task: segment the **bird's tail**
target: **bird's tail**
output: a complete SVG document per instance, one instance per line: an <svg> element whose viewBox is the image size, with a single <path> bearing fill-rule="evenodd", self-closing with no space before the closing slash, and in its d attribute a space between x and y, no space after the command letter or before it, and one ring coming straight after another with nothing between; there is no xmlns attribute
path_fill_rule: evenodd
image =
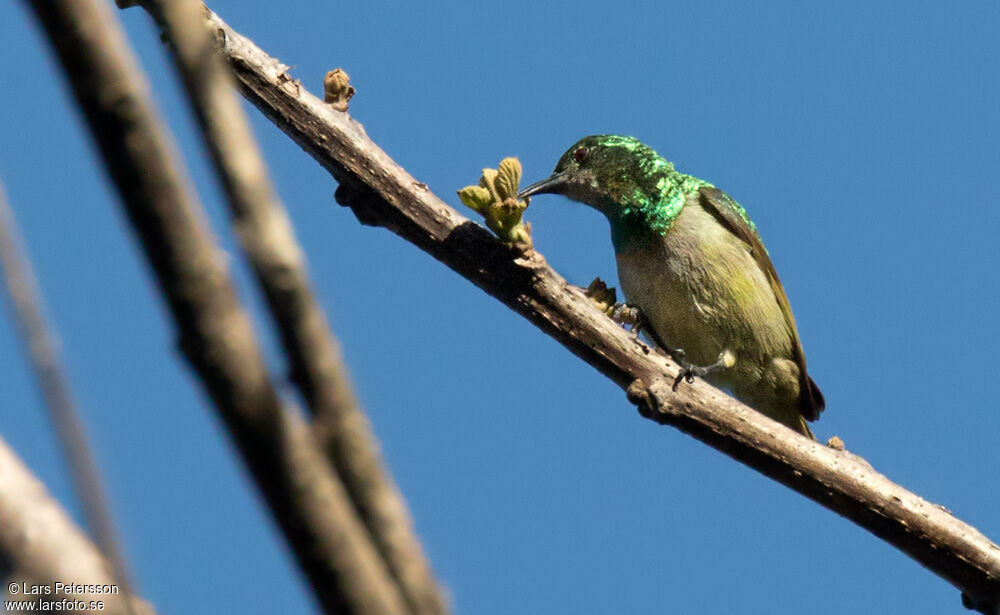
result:
<svg viewBox="0 0 1000 615"><path fill-rule="evenodd" d="M801 414L806 420L813 421L817 420L820 414L825 408L825 398L815 382L807 373L800 388L801 390L799 400L799 410Z"/></svg>

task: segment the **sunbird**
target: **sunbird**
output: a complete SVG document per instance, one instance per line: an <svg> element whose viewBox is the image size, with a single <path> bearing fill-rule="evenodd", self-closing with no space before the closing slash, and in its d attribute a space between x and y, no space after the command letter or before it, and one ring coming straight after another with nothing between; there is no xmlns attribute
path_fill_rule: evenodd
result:
<svg viewBox="0 0 1000 615"><path fill-rule="evenodd" d="M587 205L604 214L609 221L621 288L627 304L638 309L651 337L681 363L683 377L701 376L713 385L730 390L739 400L809 438L815 439L806 421L815 421L826 406L823 395L807 372L806 361L787 296L756 228L744 208L724 192L705 181L677 171L673 164L633 137L594 134L578 141L561 156L552 175L520 191L519 198L540 194L558 194Z"/></svg>

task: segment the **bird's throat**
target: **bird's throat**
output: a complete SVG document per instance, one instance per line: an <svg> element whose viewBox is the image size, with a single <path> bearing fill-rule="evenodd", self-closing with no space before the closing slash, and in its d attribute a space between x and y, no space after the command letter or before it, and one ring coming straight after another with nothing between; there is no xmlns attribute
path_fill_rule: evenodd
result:
<svg viewBox="0 0 1000 615"><path fill-rule="evenodd" d="M635 189L622 192L603 209L611 225L612 241L617 252L638 246L665 236L681 212L689 198L697 194L702 187L711 187L709 183L689 175L670 170L647 178L644 185Z"/></svg>
<svg viewBox="0 0 1000 615"><path fill-rule="evenodd" d="M639 215L631 214L630 215L608 216L610 224L612 242L616 253L632 252L637 250L661 237L664 233L655 229L649 222ZM669 221L664 227L669 229Z"/></svg>

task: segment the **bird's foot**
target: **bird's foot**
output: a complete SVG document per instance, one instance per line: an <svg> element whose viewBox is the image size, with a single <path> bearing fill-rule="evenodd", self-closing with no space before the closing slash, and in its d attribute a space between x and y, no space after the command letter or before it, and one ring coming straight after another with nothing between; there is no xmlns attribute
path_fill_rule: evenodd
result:
<svg viewBox="0 0 1000 615"><path fill-rule="evenodd" d="M652 330L642 311L636 306L623 303L616 303L611 307L610 316L612 319L620 324L629 326L632 333L637 336L643 331L650 331Z"/></svg>
<svg viewBox="0 0 1000 615"><path fill-rule="evenodd" d="M691 384L696 377L702 377L732 367L735 363L735 355L729 350L723 350L715 363L705 366L700 366L692 364L685 359L686 355L683 349L676 349L670 352L672 358L681 366L681 370L675 379L672 386L672 390L676 392L679 385L683 380Z"/></svg>
<svg viewBox="0 0 1000 615"><path fill-rule="evenodd" d="M637 336L640 331L652 331L638 307L618 302L616 290L607 286L599 277L593 280L588 287L582 290L592 304L619 324L628 325Z"/></svg>

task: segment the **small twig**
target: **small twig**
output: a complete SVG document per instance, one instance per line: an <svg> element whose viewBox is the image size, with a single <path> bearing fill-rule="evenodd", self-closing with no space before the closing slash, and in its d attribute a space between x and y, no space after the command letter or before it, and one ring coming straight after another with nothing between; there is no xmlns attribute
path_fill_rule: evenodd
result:
<svg viewBox="0 0 1000 615"><path fill-rule="evenodd" d="M438 615L448 610L416 535L403 497L383 467L369 423L358 404L344 366L340 348L313 293L303 256L288 216L271 185L268 170L234 90L228 66L217 56L213 34L205 25L203 4L198 0L144 0L138 3L155 19L164 34L187 91L217 173L221 179L238 236L264 294L291 365L291 376L315 417L316 432L327 451L357 511L414 615ZM343 71L330 71L340 77L340 89L351 92Z"/></svg>
<svg viewBox="0 0 1000 615"><path fill-rule="evenodd" d="M14 600L42 598L42 602L60 602L65 598L77 599L76 595L66 596L56 593L55 582L114 586L116 578L100 551L87 538L4 441L0 439L0 580L4 581L0 593L7 593L6 599ZM100 599L104 604L102 611L114 615L153 615L153 608L146 602L132 595L119 586L118 591L101 593ZM51 592L40 596L24 596L22 583L44 586ZM71 613L82 613L88 609L71 609ZM15 583L17 592L9 592Z"/></svg>
<svg viewBox="0 0 1000 615"><path fill-rule="evenodd" d="M299 85L291 88L283 66L212 14L210 24L226 35L225 51L244 95L339 181L338 194L365 223L382 225L424 250L516 311L622 387L644 416L660 423L670 424L840 514L888 542L960 589L968 607L994 614L1000 601L1000 548L973 527L892 482L846 451L836 451L804 438L700 381L671 394L669 384L678 374L678 365L650 349L591 305L582 293L568 285L537 253L526 254L510 248L448 206L386 155L351 118L333 111Z"/></svg>
<svg viewBox="0 0 1000 615"><path fill-rule="evenodd" d="M148 86L109 6L102 0L35 0L27 2L46 32L121 198L123 208L136 232L178 328L179 346L205 387L326 612L362 615L394 615L405 612L404 605L383 563L356 516L341 483L331 469L310 430L294 409L282 403L273 387L247 314L237 300L223 257L206 230L200 205L185 189L188 183L151 101Z"/></svg>

